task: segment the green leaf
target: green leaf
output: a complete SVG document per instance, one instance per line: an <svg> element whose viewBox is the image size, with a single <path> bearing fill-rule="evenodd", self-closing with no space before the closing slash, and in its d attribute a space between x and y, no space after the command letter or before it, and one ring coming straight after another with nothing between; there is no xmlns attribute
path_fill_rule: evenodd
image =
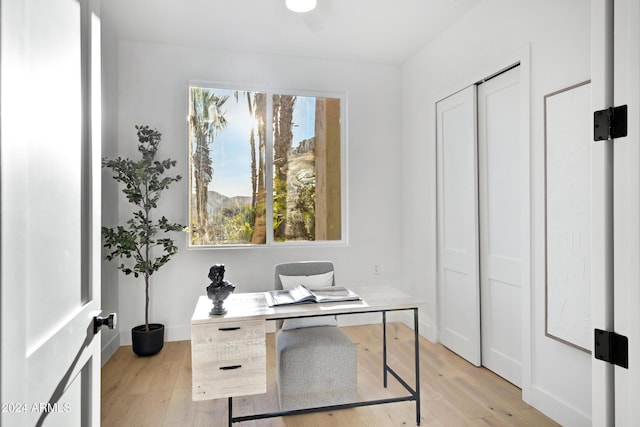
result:
<svg viewBox="0 0 640 427"><path fill-rule="evenodd" d="M139 159L132 159L117 157L113 159L102 158L102 166L112 171L114 180L122 185L121 190L126 199L130 204L140 209L133 209L130 217L121 225L114 227L102 227L103 245L107 252L105 259L109 261L118 260L122 261L118 267L125 275L133 274L137 279L141 275L147 277L168 262L178 249L168 233L182 231L185 226L168 221L164 216L154 222L152 216L157 207L162 192L170 187L173 183L181 180L181 176L165 176L168 170L176 165L176 160L155 160L162 134L146 125L135 125L138 140L137 148L140 155ZM163 248L158 254L154 254L153 247Z"/></svg>

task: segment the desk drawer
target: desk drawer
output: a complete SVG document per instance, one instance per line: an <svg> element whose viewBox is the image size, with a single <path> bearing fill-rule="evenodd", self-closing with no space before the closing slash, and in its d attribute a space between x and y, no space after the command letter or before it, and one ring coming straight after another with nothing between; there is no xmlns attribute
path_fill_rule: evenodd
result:
<svg viewBox="0 0 640 427"><path fill-rule="evenodd" d="M202 324L193 326L191 330L197 330L197 335L207 339L207 342L220 341L226 342L256 339L264 339L265 331L265 321L236 321L214 324Z"/></svg>
<svg viewBox="0 0 640 427"><path fill-rule="evenodd" d="M203 400L246 395L266 393L266 364L265 321L245 321L243 322L192 325L192 368L193 400Z"/></svg>
<svg viewBox="0 0 640 427"><path fill-rule="evenodd" d="M192 341L193 353L204 353L208 359L219 360L232 360L255 356L256 352L264 353L265 341L265 321L247 321L245 322L239 322L215 324L197 325L192 325Z"/></svg>
<svg viewBox="0 0 640 427"><path fill-rule="evenodd" d="M204 400L248 395L255 394L266 393L266 366L264 357L258 357L256 358L245 358L241 360L231 360L224 363L217 363L213 362L209 364L199 373L197 379L194 375L193 394L193 400Z"/></svg>

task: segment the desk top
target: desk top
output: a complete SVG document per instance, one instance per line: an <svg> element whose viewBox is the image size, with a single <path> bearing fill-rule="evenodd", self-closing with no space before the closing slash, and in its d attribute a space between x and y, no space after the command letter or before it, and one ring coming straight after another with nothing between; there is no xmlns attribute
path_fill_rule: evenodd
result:
<svg viewBox="0 0 640 427"><path fill-rule="evenodd" d="M412 296L392 287L367 287L365 288L349 288L363 298L358 301L327 303L295 304L271 307L268 306L263 292L231 294L224 303L227 313L223 315L209 315L213 302L205 295L199 298L191 321L192 325L205 323L224 322L231 320L274 320L284 318L324 315L361 313L373 311L415 309L422 303Z"/></svg>

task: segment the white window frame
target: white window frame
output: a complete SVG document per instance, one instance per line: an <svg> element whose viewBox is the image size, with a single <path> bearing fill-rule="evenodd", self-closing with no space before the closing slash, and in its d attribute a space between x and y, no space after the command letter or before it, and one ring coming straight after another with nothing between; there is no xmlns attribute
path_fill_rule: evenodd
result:
<svg viewBox="0 0 640 427"><path fill-rule="evenodd" d="M189 120L189 88L194 86L212 89L254 92L262 92L267 95L266 118L267 126L265 152L265 191L267 195L266 199L266 242L262 244L191 245L190 233L186 233L186 250L211 250L253 248L308 247L348 246L348 173L347 162L348 133L347 129L348 121L348 99L347 92L338 92L282 89L197 80L187 82L186 93L187 97L185 118L187 139L186 149L189 179L187 179L187 213L186 217L190 220L191 188L191 154L188 142L191 138ZM341 240L306 241L298 240L294 241L278 242L274 241L273 224L273 95L282 95L340 99L340 132L341 210Z"/></svg>

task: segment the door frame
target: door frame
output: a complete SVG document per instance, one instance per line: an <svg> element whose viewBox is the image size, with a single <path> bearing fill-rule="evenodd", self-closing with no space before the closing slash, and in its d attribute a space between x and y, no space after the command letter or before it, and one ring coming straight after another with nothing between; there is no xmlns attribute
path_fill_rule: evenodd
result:
<svg viewBox="0 0 640 427"><path fill-rule="evenodd" d="M611 144L614 152L613 169L613 191L614 205L613 209L614 257L614 331L628 338L628 368L614 366L615 385L614 396L614 420L616 425L625 426L636 424L640 414L637 403L640 396L640 312L637 307L640 302L640 267L637 262L640 257L640 194L638 190L640 182L640 84L638 77L640 70L640 5L637 0L615 0L614 5L614 81L613 106L628 105L628 135L614 140Z"/></svg>
<svg viewBox="0 0 640 427"><path fill-rule="evenodd" d="M610 141L592 144L592 206L591 293L591 329L613 330L613 287L605 285L613 282L613 175L612 171L613 153L613 146ZM613 0L591 0L591 111L601 110L613 104ZM598 361L592 355L592 397L591 420L594 425L609 427L614 425L613 365Z"/></svg>
<svg viewBox="0 0 640 427"><path fill-rule="evenodd" d="M440 101L468 86L480 83L517 65L520 67L520 98L522 123L521 121L520 135L523 146L523 155L521 161L521 168L525 171L523 183L523 190L526 195L523 200L526 205L522 208L526 214L522 225L523 231L522 258L525 262L522 269L522 366L522 400L531 403L531 344L532 306L533 302L531 290L532 258L531 211L533 194L531 190L532 151L531 146L530 117L530 74L531 66L530 62L531 50L530 43L525 46L498 60L490 62L488 66L474 70L466 77L454 85L446 88L437 94L432 100L434 106ZM436 341L439 341L439 308L436 303L435 322ZM439 299L440 291L440 279L438 275L436 290L436 299ZM439 271L439 260L437 260L437 271ZM439 248L435 248L438 257ZM438 119L434 115L434 122Z"/></svg>
<svg viewBox="0 0 640 427"><path fill-rule="evenodd" d="M592 328L615 332L628 338L628 369L592 358L592 424L601 426L630 425L640 416L640 410L636 404L640 391L639 379L640 343L638 328L640 317L636 304L640 299L640 269L637 263L640 250L640 196L637 191L640 180L639 116L640 86L637 77L640 66L640 47L639 36L640 7L636 0L591 0L591 69L593 86L592 95L592 111L628 104L628 134L624 137L593 143L594 176L593 234L599 238L592 251Z"/></svg>

